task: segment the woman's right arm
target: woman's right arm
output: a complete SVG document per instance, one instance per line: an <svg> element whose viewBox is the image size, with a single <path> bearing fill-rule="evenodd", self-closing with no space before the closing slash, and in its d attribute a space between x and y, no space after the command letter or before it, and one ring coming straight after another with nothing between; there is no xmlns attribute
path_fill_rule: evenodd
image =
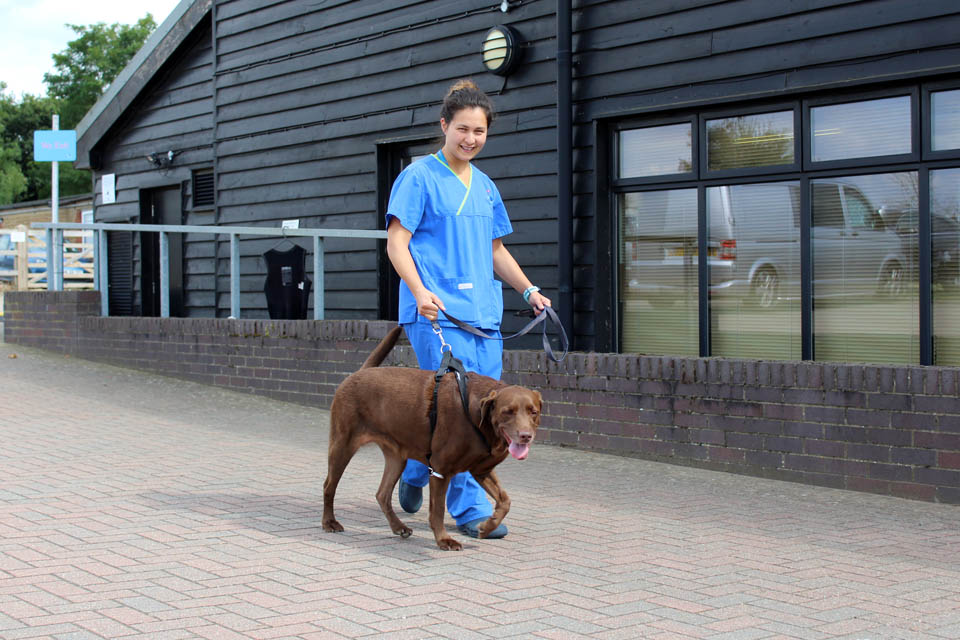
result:
<svg viewBox="0 0 960 640"><path fill-rule="evenodd" d="M445 309L442 301L424 286L409 249L409 244L413 234L404 227L396 217L391 217L387 231L387 254L397 273L406 284L417 301L418 313L432 321L437 319L439 309Z"/></svg>

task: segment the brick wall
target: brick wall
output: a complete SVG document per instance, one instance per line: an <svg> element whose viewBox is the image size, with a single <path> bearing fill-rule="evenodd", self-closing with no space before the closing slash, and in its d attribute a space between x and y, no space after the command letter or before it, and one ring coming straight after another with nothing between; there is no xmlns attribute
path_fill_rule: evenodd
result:
<svg viewBox="0 0 960 640"><path fill-rule="evenodd" d="M960 504L960 370L953 368L664 357L617 354L573 353L560 365L548 361L542 352L507 350L504 355L504 380L540 389L547 403L538 441L799 482ZM358 367L391 322L127 318L99 318L98 292L7 292L5 341L314 406L327 407L340 380ZM399 345L385 364L415 367L415 359L408 345Z"/></svg>

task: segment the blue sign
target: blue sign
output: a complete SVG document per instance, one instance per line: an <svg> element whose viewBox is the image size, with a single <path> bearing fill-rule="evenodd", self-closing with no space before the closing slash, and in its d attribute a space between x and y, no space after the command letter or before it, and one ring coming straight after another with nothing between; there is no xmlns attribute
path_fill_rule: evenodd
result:
<svg viewBox="0 0 960 640"><path fill-rule="evenodd" d="M35 130L34 135L34 161L71 161L76 161L76 130Z"/></svg>

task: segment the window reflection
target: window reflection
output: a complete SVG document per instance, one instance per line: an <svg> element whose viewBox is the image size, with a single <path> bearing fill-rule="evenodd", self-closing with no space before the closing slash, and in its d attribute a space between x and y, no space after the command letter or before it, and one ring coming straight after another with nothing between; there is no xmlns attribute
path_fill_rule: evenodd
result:
<svg viewBox="0 0 960 640"><path fill-rule="evenodd" d="M815 356L819 360L866 362L917 363L919 358L918 280L916 262L918 253L916 233L907 232L901 221L916 215L918 200L917 172L812 180L812 229Z"/></svg>
<svg viewBox="0 0 960 640"><path fill-rule="evenodd" d="M712 171L716 170L746 168L788 164L792 164L795 158L794 141L794 115L793 110L711 120L706 121L708 169Z"/></svg>
<svg viewBox="0 0 960 640"><path fill-rule="evenodd" d="M619 178L630 178L687 173L692 171L691 128L690 123L677 124L621 131L619 138Z"/></svg>
<svg viewBox="0 0 960 640"><path fill-rule="evenodd" d="M953 149L960 149L960 90L935 92L931 94L931 146L933 151Z"/></svg>
<svg viewBox="0 0 960 640"><path fill-rule="evenodd" d="M934 365L960 365L960 168L930 171L931 229L932 246L931 259L933 290Z"/></svg>
<svg viewBox="0 0 960 640"><path fill-rule="evenodd" d="M697 189L680 189L620 194L619 198L621 243L620 254L621 348L626 352L681 355L698 355L698 314Z"/></svg>
<svg viewBox="0 0 960 640"><path fill-rule="evenodd" d="M708 253L710 266L712 354L721 356L790 359L801 359L800 268L800 184L796 181L762 184L748 184L707 188L707 208L709 223Z"/></svg>
<svg viewBox="0 0 960 640"><path fill-rule="evenodd" d="M811 108L810 115L813 134L811 142L811 157L814 162L910 153L912 149L910 96L895 97Z"/></svg>

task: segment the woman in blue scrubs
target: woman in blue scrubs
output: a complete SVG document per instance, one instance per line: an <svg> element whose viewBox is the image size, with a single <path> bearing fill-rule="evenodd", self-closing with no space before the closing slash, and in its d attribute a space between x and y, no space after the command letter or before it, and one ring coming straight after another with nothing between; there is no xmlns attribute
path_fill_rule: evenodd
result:
<svg viewBox="0 0 960 640"><path fill-rule="evenodd" d="M500 194L490 178L470 163L483 147L494 116L491 100L470 80L461 80L452 86L445 97L439 122L445 139L441 150L409 165L396 179L391 192L387 214L387 248L390 259L400 277L399 319L423 369L436 370L441 364L440 341L432 330L431 321L438 321L455 357L461 360L467 370L499 379L502 371L502 341L482 339L458 328L440 314L441 310L491 335L498 335L503 311L502 286L493 273L520 293L538 314L551 303L527 277L500 239L513 231ZM484 490L468 472L451 478L447 494L447 508L462 533L477 538L478 527L493 514ZM422 505L422 489L430 478L425 464L409 459L400 483L399 502L406 512L415 513ZM486 537L501 538L508 533L502 524Z"/></svg>

